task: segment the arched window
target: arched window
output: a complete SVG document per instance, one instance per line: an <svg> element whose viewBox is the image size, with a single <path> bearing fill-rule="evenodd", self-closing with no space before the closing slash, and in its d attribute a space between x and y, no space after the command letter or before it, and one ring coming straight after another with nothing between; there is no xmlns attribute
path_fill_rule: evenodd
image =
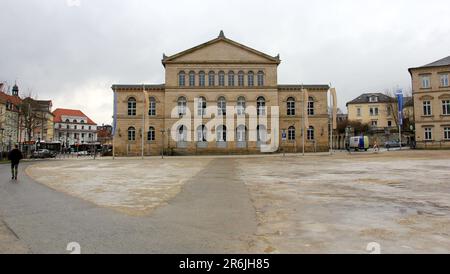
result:
<svg viewBox="0 0 450 274"><path fill-rule="evenodd" d="M149 116L156 116L156 99L154 97L150 97L149 100Z"/></svg>
<svg viewBox="0 0 450 274"><path fill-rule="evenodd" d="M199 97L198 100L198 116L202 116L206 115L207 102L205 97Z"/></svg>
<svg viewBox="0 0 450 274"><path fill-rule="evenodd" d="M237 114L239 115L243 115L245 114L246 106L246 99L242 96L238 98L237 103Z"/></svg>
<svg viewBox="0 0 450 274"><path fill-rule="evenodd" d="M189 74L189 85L190 87L194 87L195 85L195 73L194 71L190 71Z"/></svg>
<svg viewBox="0 0 450 274"><path fill-rule="evenodd" d="M264 73L263 71L259 71L257 76L258 86L264 86Z"/></svg>
<svg viewBox="0 0 450 274"><path fill-rule="evenodd" d="M70 123L70 120L68 119L65 120L66 123Z"/></svg>
<svg viewBox="0 0 450 274"><path fill-rule="evenodd" d="M83 124L85 123L84 120L81 120L80 123Z"/></svg>
<svg viewBox="0 0 450 274"><path fill-rule="evenodd" d="M226 99L223 97L219 97L217 104L218 108L218 115L221 116L225 116L226 114Z"/></svg>
<svg viewBox="0 0 450 274"><path fill-rule="evenodd" d="M290 116L294 116L296 115L295 110L295 99L292 97L291 97L287 99L287 115Z"/></svg>
<svg viewBox="0 0 450 274"><path fill-rule="evenodd" d="M128 99L128 115L131 116L136 116L136 99L132 97Z"/></svg>
<svg viewBox="0 0 450 274"><path fill-rule="evenodd" d="M200 71L199 74L199 86L204 87L205 87L205 73L204 71Z"/></svg>
<svg viewBox="0 0 450 274"><path fill-rule="evenodd" d="M226 126L222 125L219 125L216 130L217 134L217 141L220 142L226 142L227 138L226 139L227 131Z"/></svg>
<svg viewBox="0 0 450 274"><path fill-rule="evenodd" d="M244 87L244 73L243 71L239 71L238 74L238 86L240 87Z"/></svg>
<svg viewBox="0 0 450 274"><path fill-rule="evenodd" d="M228 86L233 87L235 86L235 75L233 71L229 71L228 74Z"/></svg>
<svg viewBox="0 0 450 274"><path fill-rule="evenodd" d="M135 141L136 139L136 131L134 127L129 127L128 130L128 141Z"/></svg>
<svg viewBox="0 0 450 274"><path fill-rule="evenodd" d="M73 120L73 123L78 123L77 120Z"/></svg>
<svg viewBox="0 0 450 274"><path fill-rule="evenodd" d="M178 142L186 142L187 140L187 127L183 125L181 125L178 129L178 139L177 137Z"/></svg>
<svg viewBox="0 0 450 274"><path fill-rule="evenodd" d="M237 127L236 132L236 138L238 142L245 142L247 138L246 137L246 129L245 125L241 125Z"/></svg>
<svg viewBox="0 0 450 274"><path fill-rule="evenodd" d="M315 138L314 127L310 126L307 131L307 140L314 140Z"/></svg>
<svg viewBox="0 0 450 274"><path fill-rule="evenodd" d="M263 125L258 125L257 128L257 141L260 142L266 142L267 140L267 130L265 126Z"/></svg>
<svg viewBox="0 0 450 274"><path fill-rule="evenodd" d="M215 73L214 71L210 71L208 75L208 81L209 86L215 86Z"/></svg>
<svg viewBox="0 0 450 274"><path fill-rule="evenodd" d="M253 71L249 71L248 74L248 85L249 87L253 87L254 85L254 75Z"/></svg>
<svg viewBox="0 0 450 274"><path fill-rule="evenodd" d="M258 97L257 102L257 113L258 117L260 115L265 115L266 112L265 111L266 102L264 97L260 96L262 97Z"/></svg>
<svg viewBox="0 0 450 274"><path fill-rule="evenodd" d="M290 128L289 126L288 133L288 140L292 141L296 139L296 132L295 127L291 126Z"/></svg>
<svg viewBox="0 0 450 274"><path fill-rule="evenodd" d="M314 107L314 99L313 97L309 97L308 99L308 103L307 108L308 114L309 116L313 116L315 112Z"/></svg>
<svg viewBox="0 0 450 274"><path fill-rule="evenodd" d="M181 117L181 115L186 115L186 113L187 101L185 97L180 97L178 100L178 113Z"/></svg>
<svg viewBox="0 0 450 274"><path fill-rule="evenodd" d="M178 77L179 75L178 79L179 85L180 87L184 87L185 85L185 76L186 76L184 71L180 71Z"/></svg>
<svg viewBox="0 0 450 274"><path fill-rule="evenodd" d="M225 75L224 71L220 71L218 75L219 79L219 86L223 87L224 85L225 87Z"/></svg>
<svg viewBox="0 0 450 274"><path fill-rule="evenodd" d="M207 142L207 129L205 125L202 125L197 128L197 141L200 142Z"/></svg>
<svg viewBox="0 0 450 274"><path fill-rule="evenodd" d="M149 130L147 136L147 140L150 141L155 141L156 135L155 128L151 126L150 128L149 126Z"/></svg>

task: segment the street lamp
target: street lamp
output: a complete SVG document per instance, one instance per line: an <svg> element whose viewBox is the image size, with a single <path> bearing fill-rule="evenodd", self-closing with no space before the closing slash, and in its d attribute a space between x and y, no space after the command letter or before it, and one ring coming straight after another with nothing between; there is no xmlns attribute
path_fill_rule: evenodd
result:
<svg viewBox="0 0 450 274"><path fill-rule="evenodd" d="M161 156L163 160L164 158L164 141L165 129L162 129L161 132Z"/></svg>
<svg viewBox="0 0 450 274"><path fill-rule="evenodd" d="M3 160L3 151L4 153L3 144L3 136L4 128L0 128L1 134L1 142L0 140L1 144L0 159L1 160Z"/></svg>

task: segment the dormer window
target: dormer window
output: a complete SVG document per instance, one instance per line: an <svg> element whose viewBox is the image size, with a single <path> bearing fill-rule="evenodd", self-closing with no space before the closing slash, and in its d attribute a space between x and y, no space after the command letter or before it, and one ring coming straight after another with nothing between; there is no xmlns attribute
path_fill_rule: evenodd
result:
<svg viewBox="0 0 450 274"><path fill-rule="evenodd" d="M370 96L369 98L369 102L378 102L378 96Z"/></svg>

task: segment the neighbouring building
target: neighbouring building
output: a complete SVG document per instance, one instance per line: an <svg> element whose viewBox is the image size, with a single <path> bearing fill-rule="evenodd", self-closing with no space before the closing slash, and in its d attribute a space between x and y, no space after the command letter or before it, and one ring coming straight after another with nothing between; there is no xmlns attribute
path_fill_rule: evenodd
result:
<svg viewBox="0 0 450 274"><path fill-rule="evenodd" d="M165 84L153 85L114 85L116 117L115 150L117 155L140 155L143 150L145 155L157 155L164 149L174 154L236 154L257 153L261 151L261 146L267 143L270 135L275 136L271 141L276 140L285 151L294 152L303 150L302 133L304 127L305 147L306 152L329 150L327 100L328 85L282 85L278 83L278 67L281 61L279 56L270 56L229 39L221 32L217 38L195 47L171 56L163 55L162 63L165 69ZM186 118L190 114L197 117L197 122ZM306 121L308 115L309 126L303 127ZM279 107L279 114L272 108ZM216 123L218 118L224 122ZM274 120L279 126L272 125ZM209 111L210 107L214 107L214 111Z"/></svg>
<svg viewBox="0 0 450 274"><path fill-rule="evenodd" d="M97 140L100 144L105 145L112 145L112 126L110 125L103 125L97 127Z"/></svg>
<svg viewBox="0 0 450 274"><path fill-rule="evenodd" d="M20 130L20 142L25 142L29 141L34 142L49 142L53 141L54 137L53 115L52 112L52 100L38 100L28 97L24 99L22 99L22 105L21 103L22 112Z"/></svg>
<svg viewBox="0 0 450 274"><path fill-rule="evenodd" d="M375 129L379 128L383 129L389 127L395 128L397 126L394 118L393 113L392 105L395 104L395 100L391 97L381 93L366 93L361 95L355 99L347 103L348 115L348 121L357 121L363 124L367 124Z"/></svg>
<svg viewBox="0 0 450 274"><path fill-rule="evenodd" d="M369 131L365 133L368 134L372 142L376 141L380 144L392 139L398 140L398 106L397 99L382 93L364 93L353 100L347 103L348 117L349 123L358 122L364 125L368 125ZM404 97L403 112L402 140L409 144L411 140L413 132L410 128L410 126L413 122L413 116L411 115L413 112L413 103L411 97Z"/></svg>
<svg viewBox="0 0 450 274"><path fill-rule="evenodd" d="M92 144L97 142L97 124L81 111L79 110L58 108L53 112L54 120L54 141L60 141L66 148L73 145Z"/></svg>
<svg viewBox="0 0 450 274"><path fill-rule="evenodd" d="M5 85L0 83L0 144L2 151L10 150L13 145L18 143L19 137L19 109L22 101L19 97L19 89L17 85L14 85L12 89L12 95L8 94Z"/></svg>
<svg viewBox="0 0 450 274"><path fill-rule="evenodd" d="M409 69L412 80L413 95L414 101L414 109L416 137L416 144L417 148L450 148L450 60L450 56L423 66Z"/></svg>

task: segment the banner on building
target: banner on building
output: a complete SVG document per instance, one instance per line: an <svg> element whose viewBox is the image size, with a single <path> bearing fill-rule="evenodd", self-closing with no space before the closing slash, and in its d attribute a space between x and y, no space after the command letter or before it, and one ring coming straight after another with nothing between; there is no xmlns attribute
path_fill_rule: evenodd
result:
<svg viewBox="0 0 450 274"><path fill-rule="evenodd" d="M310 128L309 127L308 111L309 105L309 94L307 89L303 89L302 87L303 101L302 99L303 105L303 121L304 129Z"/></svg>
<svg viewBox="0 0 450 274"><path fill-rule="evenodd" d="M337 97L336 90L335 88L331 88L330 90L332 102L332 115L333 127L332 127L334 130L337 129Z"/></svg>
<svg viewBox="0 0 450 274"><path fill-rule="evenodd" d="M404 101L403 92L402 90L398 90L397 93L398 111L398 122L399 126L402 126L403 124L403 109Z"/></svg>
<svg viewBox="0 0 450 274"><path fill-rule="evenodd" d="M117 124L117 93L114 89L113 96L114 96L113 115L113 119L112 134L113 138L115 136Z"/></svg>

